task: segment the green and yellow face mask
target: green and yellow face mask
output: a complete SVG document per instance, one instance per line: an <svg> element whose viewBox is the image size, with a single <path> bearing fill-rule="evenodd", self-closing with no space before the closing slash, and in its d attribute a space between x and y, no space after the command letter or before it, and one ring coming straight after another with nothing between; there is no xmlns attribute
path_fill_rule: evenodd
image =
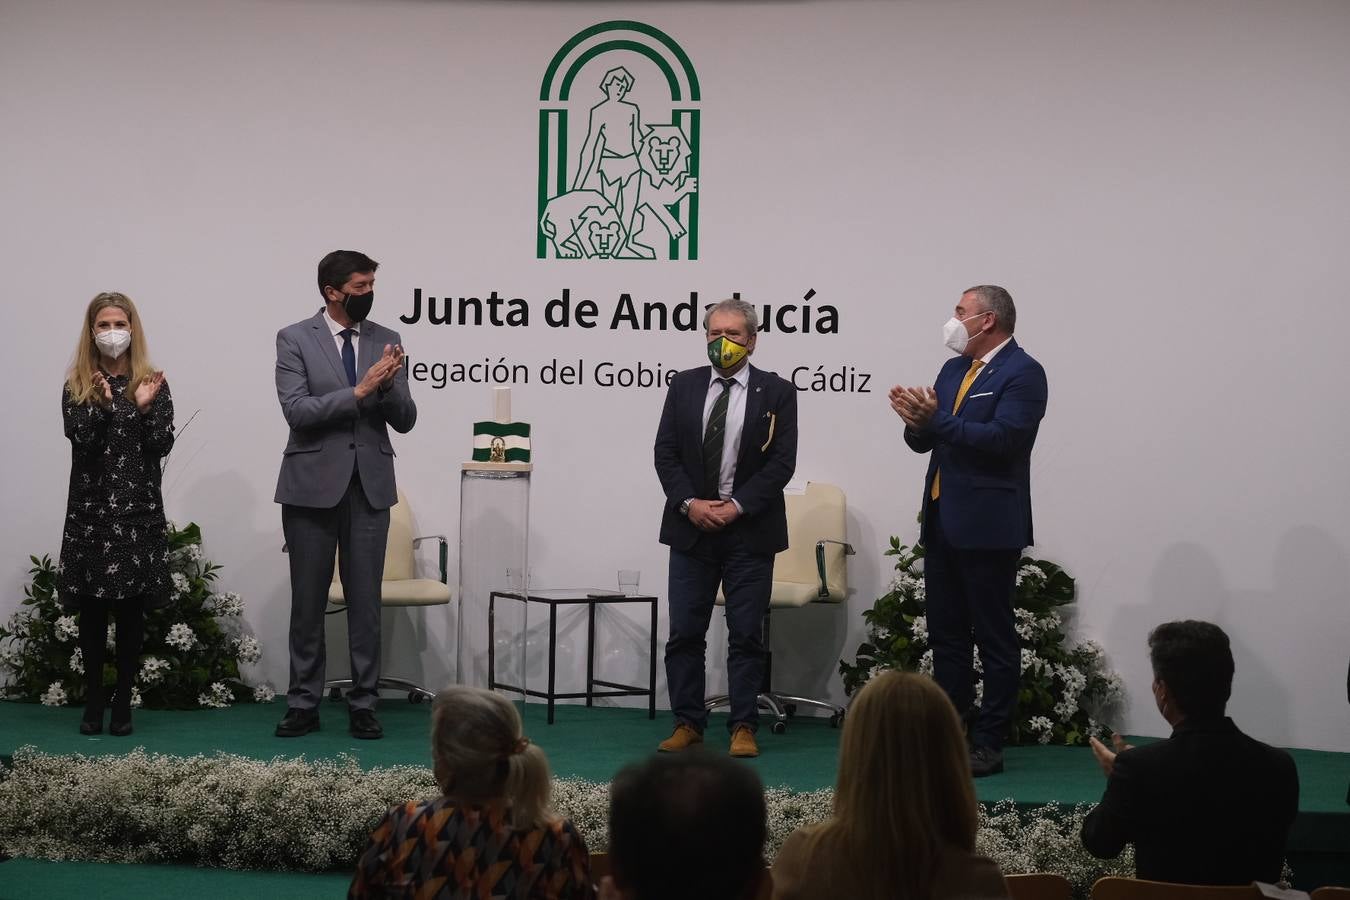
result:
<svg viewBox="0 0 1350 900"><path fill-rule="evenodd" d="M749 350L747 346L736 342L725 336L720 336L708 342L707 349L708 358L714 367L725 370L735 368L748 354Z"/></svg>

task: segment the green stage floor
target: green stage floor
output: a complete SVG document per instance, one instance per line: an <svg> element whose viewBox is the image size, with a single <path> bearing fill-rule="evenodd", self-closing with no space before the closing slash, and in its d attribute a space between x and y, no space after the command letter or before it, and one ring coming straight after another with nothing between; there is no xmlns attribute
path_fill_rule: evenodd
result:
<svg viewBox="0 0 1350 900"><path fill-rule="evenodd" d="M22 745L32 745L46 753L120 754L142 745L147 751L182 756L223 751L260 759L301 756L316 760L350 753L364 768L408 763L429 766L429 705L385 700L379 710L386 737L377 741L358 741L347 735L345 707L339 703L324 703L321 731L302 738L278 739L272 732L285 710L281 703L240 705L226 710L167 711L139 710L134 715L135 733L128 738L86 737L78 733L79 710L0 701L0 762ZM542 703L523 707L527 734L547 752L555 775L607 783L623 765L644 758L668 735L671 723L666 712L649 721L643 709L558 705L555 725L547 726ZM991 802L1011 797L1027 805L1094 803L1100 799L1104 781L1088 748L1017 747L1006 750L1006 772L976 781L978 798ZM750 762L767 785L805 791L833 787L840 733L821 717L795 719L785 735L760 734L761 757ZM1350 754L1293 749L1301 782L1301 813L1350 816L1345 800L1350 774ZM726 741L725 718L715 715L707 733L712 747Z"/></svg>
<svg viewBox="0 0 1350 900"><path fill-rule="evenodd" d="M275 738L273 728L285 711L281 703L195 711L136 711L135 734L127 738L85 737L78 733L79 710L0 702L0 763L8 763L15 750L28 744L47 754L120 754L136 748L178 756L227 752L263 759L303 756L312 760L350 754L364 767L410 764L429 766L429 706L390 699L378 710L387 735L380 741L358 741L347 735L345 706L325 702L320 732L296 739ZM174 866L142 866L12 860L0 864L0 899L73 896L123 898L240 896L339 897L345 894L347 875L241 872ZM670 730L667 712L650 721L644 709L558 706L555 725L547 726L542 703L524 707L526 733L547 752L556 776L607 783L623 765L647 757ZM1311 885L1350 882L1350 807L1346 803L1350 755L1293 749L1301 783L1300 816L1290 840L1290 861L1296 872L1317 878ZM1087 748L1021 747L1007 750L1005 773L976 781L978 798L988 803L1011 798L1021 805L1097 803L1105 783ZM840 734L821 718L795 719L784 736L760 732L761 757L750 761L767 786L807 791L833 786ZM726 742L725 717L714 716L707 733L713 748Z"/></svg>

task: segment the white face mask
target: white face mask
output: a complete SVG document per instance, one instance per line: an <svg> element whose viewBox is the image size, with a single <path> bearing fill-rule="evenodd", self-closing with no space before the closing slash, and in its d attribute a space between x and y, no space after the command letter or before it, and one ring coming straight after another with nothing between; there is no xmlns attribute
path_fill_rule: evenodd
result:
<svg viewBox="0 0 1350 900"><path fill-rule="evenodd" d="M102 354L113 359L117 359L129 348L131 341L131 333L126 330L110 330L97 333L95 337L96 344Z"/></svg>
<svg viewBox="0 0 1350 900"><path fill-rule="evenodd" d="M986 312L981 312L960 320L954 317L950 318L943 326L943 336L944 344L955 353L962 354L966 348L970 337L963 324L973 318L987 314Z"/></svg>

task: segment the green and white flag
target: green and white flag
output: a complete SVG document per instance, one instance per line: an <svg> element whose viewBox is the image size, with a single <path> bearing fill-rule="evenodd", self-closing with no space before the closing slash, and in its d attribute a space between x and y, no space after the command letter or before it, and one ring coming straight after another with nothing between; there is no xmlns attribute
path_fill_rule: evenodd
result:
<svg viewBox="0 0 1350 900"><path fill-rule="evenodd" d="M530 425L526 423L504 423L488 421L474 423L472 460L476 462L511 462L526 463L530 462Z"/></svg>

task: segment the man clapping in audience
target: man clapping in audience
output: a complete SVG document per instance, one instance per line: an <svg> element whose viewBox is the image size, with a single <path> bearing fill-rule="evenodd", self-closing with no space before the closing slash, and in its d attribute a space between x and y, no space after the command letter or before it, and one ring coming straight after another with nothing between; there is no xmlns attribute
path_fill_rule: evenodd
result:
<svg viewBox="0 0 1350 900"><path fill-rule="evenodd" d="M1197 621L1177 621L1157 626L1148 638L1154 677L1152 688L1158 709L1173 729L1171 738L1136 749L1114 734L1115 753L1093 737L1092 749L1109 781L1101 802L1085 819L1081 835L1086 850L1100 858L1115 858L1128 843L1134 843L1137 878L1179 883L1220 885L1279 880L1288 832L1297 812L1299 786L1295 765L1289 754L1244 735L1224 713L1231 689L1235 663L1227 635L1214 624Z"/></svg>

